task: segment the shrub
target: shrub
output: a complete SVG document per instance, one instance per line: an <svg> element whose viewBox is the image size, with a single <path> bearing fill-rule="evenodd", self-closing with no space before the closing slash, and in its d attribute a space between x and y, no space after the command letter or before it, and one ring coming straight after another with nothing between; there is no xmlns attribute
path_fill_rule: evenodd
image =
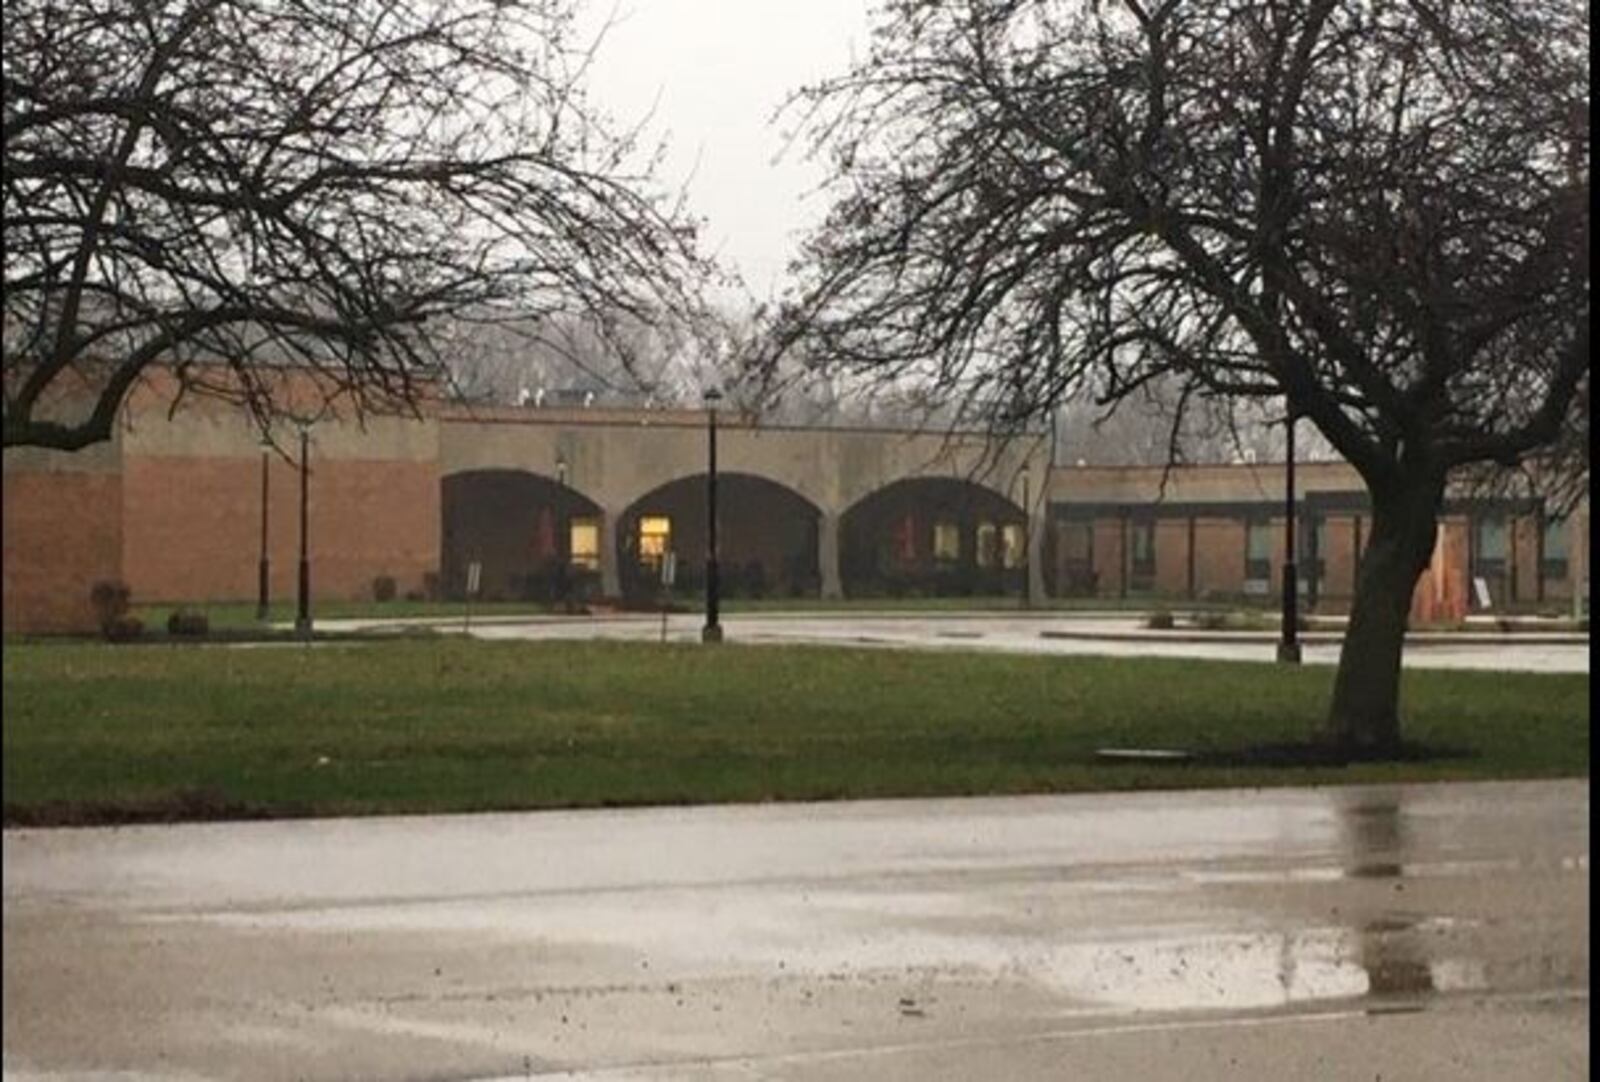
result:
<svg viewBox="0 0 1600 1082"><path fill-rule="evenodd" d="M120 580L98 580L92 587L90 594L90 602L99 625L103 628L116 619L126 615L130 607L131 599L131 592L128 586Z"/></svg>
<svg viewBox="0 0 1600 1082"><path fill-rule="evenodd" d="M143 624L139 619L129 616L119 616L102 625L102 633L107 640L114 642L128 641L139 638L142 634Z"/></svg>
<svg viewBox="0 0 1600 1082"><path fill-rule="evenodd" d="M404 595L404 599L409 602L421 602L427 600L426 595L423 590L417 589L410 589Z"/></svg>
<svg viewBox="0 0 1600 1082"><path fill-rule="evenodd" d="M437 572L425 572L422 581L422 592L427 601L437 601L441 598L440 577Z"/></svg>
<svg viewBox="0 0 1600 1082"><path fill-rule="evenodd" d="M170 635L176 637L203 637L209 633L209 623L207 615L202 611L190 608L178 608L170 614L167 621L167 630Z"/></svg>
<svg viewBox="0 0 1600 1082"><path fill-rule="evenodd" d="M1175 623L1173 613L1164 609L1158 609L1149 613L1146 622L1146 627L1155 630L1168 630L1173 628Z"/></svg>
<svg viewBox="0 0 1600 1082"><path fill-rule="evenodd" d="M381 603L394 600L397 594L397 584L395 579L392 575L383 574L375 577L372 582L372 592L374 601Z"/></svg>

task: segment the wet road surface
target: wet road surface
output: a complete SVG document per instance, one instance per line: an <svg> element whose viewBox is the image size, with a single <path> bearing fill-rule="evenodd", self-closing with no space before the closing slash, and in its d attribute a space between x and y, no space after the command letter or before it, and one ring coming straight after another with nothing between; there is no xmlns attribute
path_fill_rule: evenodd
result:
<svg viewBox="0 0 1600 1082"><path fill-rule="evenodd" d="M27 1080L116 1071L118 1079L862 1079L1574 1079L1588 1077L1588 782L1570 781L1370 788L1130 794L308 821L4 833L4 1020L6 1077Z"/></svg>
<svg viewBox="0 0 1600 1082"><path fill-rule="evenodd" d="M998 615L797 614L733 614L721 618L729 641L756 643L800 643L897 648L975 650L1061 655L1177 657L1276 662L1276 632L1151 632L1134 616ZM1406 667L1584 673L1590 671L1587 637L1569 634L1418 634L1409 637L1403 660ZM633 614L613 616L475 620L469 633L481 639L616 639L649 641L661 638L662 622L658 615ZM1338 633L1303 633L1303 660L1309 664L1336 664L1339 650ZM699 641L704 616L685 613L668 618L666 634L670 641ZM351 629L416 622L432 623L451 631L463 628L463 621L417 621L331 620L318 623L324 629Z"/></svg>

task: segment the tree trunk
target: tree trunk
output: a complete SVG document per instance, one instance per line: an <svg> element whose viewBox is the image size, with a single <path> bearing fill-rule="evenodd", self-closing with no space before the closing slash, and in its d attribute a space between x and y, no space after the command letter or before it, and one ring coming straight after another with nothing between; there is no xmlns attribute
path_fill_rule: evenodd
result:
<svg viewBox="0 0 1600 1082"><path fill-rule="evenodd" d="M1324 739L1343 754L1358 758L1384 757L1396 753L1400 747L1399 686L1403 643L1416 583L1432 558L1443 495L1443 483L1413 483L1373 497L1372 528L1361 563L1350 619L1341 652Z"/></svg>

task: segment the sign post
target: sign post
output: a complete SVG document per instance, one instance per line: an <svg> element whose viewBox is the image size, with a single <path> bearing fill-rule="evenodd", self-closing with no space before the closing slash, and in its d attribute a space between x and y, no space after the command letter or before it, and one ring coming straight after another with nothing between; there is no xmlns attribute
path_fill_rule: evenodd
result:
<svg viewBox="0 0 1600 1082"><path fill-rule="evenodd" d="M480 561L470 561L467 568L466 595L466 606L464 618L464 632L470 632L470 621L472 598L478 593L481 581L481 570L482 566Z"/></svg>
<svg viewBox="0 0 1600 1082"><path fill-rule="evenodd" d="M664 553L661 568L661 624L660 641L666 643L670 592L675 581L676 563L675 551L669 550Z"/></svg>

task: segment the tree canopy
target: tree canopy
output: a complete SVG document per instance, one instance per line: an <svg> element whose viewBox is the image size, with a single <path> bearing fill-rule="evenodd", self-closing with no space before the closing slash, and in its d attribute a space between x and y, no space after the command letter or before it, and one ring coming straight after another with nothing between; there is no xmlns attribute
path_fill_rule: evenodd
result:
<svg viewBox="0 0 1600 1082"><path fill-rule="evenodd" d="M444 377L449 349L477 323L582 314L601 328L678 316L692 307L707 266L695 252L693 222L651 188L651 157L634 132L617 132L585 99L581 83L590 48L574 39L572 0L99 0L78 4L17 0L3 10L5 315L3 442L72 450L109 437L119 404L150 364L171 365L184 389L236 396L265 424L279 407L267 369L291 363L315 368L324 386L363 405L410 405L430 382Z"/></svg>
<svg viewBox="0 0 1600 1082"><path fill-rule="evenodd" d="M793 103L816 150L831 158L831 210L797 262L798 284L776 322L773 355L803 341L814 356L889 379L924 378L988 417L1013 424L1052 410L1086 386L1111 403L1155 381L1177 381L1183 400L1282 399L1290 416L1308 419L1369 485L1375 518L1331 714L1339 738L1365 745L1393 745L1400 646L1411 589L1431 553L1446 481L1484 462L1507 468L1536 458L1587 483L1589 144L1588 14L1566 0L895 0L883 5L869 54L843 75L802 91Z"/></svg>

